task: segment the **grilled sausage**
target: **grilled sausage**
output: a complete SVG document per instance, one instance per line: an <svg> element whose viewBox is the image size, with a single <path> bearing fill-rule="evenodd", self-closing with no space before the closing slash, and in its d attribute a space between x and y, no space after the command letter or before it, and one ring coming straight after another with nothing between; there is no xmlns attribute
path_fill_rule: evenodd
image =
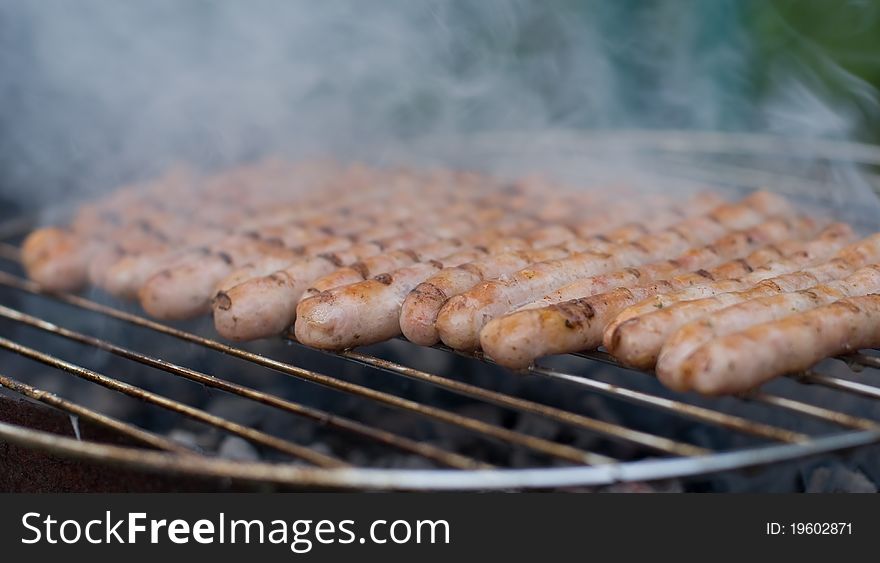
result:
<svg viewBox="0 0 880 563"><path fill-rule="evenodd" d="M654 366L661 348L669 336L679 328L712 312L754 298L808 288L814 285L843 277L867 264L880 260L880 235L875 235L856 244L841 250L834 259L810 268L759 281L751 274L743 286L750 289L716 295L707 298L682 302L638 316L630 317L621 322L617 319L606 329L603 342L610 352L619 360L629 366L647 369Z"/></svg>
<svg viewBox="0 0 880 563"><path fill-rule="evenodd" d="M175 264L156 273L145 282L138 292L138 297L141 305L149 315L162 319L185 319L200 315L208 312L216 283L231 272L235 264L244 261L249 254L257 254L264 255L276 251L284 252L284 247L277 241L252 240L225 247L220 244L220 249L205 249L182 258Z"/></svg>
<svg viewBox="0 0 880 563"><path fill-rule="evenodd" d="M438 258L450 251L450 241L444 239L452 238L464 233L467 229L456 229L447 222L441 221L431 229L435 236L435 241L422 240L423 249L413 248L413 252L408 252L411 247L417 246L417 241L407 244L382 244L383 250L399 251L382 256L377 252L366 256L366 259L337 270L317 281L300 298L305 299L332 288L358 282L373 276L416 262ZM567 244L577 247L575 229L562 224L540 227L528 214L520 218L515 215L500 221L491 228L477 231L470 235L462 237L465 246L487 246L491 254L534 246L539 247L548 244ZM484 216L478 216L470 219L472 228L478 224L492 222ZM518 240L509 234L527 232ZM540 217L546 215L542 209L533 215ZM343 260L347 265L350 261ZM226 283L226 288L232 287Z"/></svg>
<svg viewBox="0 0 880 563"><path fill-rule="evenodd" d="M47 289L71 291L82 289L91 278L100 278L104 270L120 255L127 252L142 252L160 248L166 243L163 235L145 222L130 227L117 225L77 231L51 227L36 230L25 239L22 249L22 260L28 275Z"/></svg>
<svg viewBox="0 0 880 563"><path fill-rule="evenodd" d="M674 389L687 390L682 379L682 363L698 348L713 339L745 330L761 323L777 321L794 314L832 303L842 298L859 296L880 292L880 264L872 264L843 279L830 282L799 291L752 299L714 312L703 318L683 326L665 341L658 358L656 370L661 382Z"/></svg>
<svg viewBox="0 0 880 563"><path fill-rule="evenodd" d="M715 395L743 392L781 375L803 371L825 358L861 349L880 346L880 294L847 298L775 321L759 324L743 331L714 339L696 349L682 364L676 384L680 389L692 389L704 394Z"/></svg>
<svg viewBox="0 0 880 563"><path fill-rule="evenodd" d="M24 241L21 253L23 265L28 276L46 289L52 291L77 291L84 287L88 279L88 259L95 250L89 242L64 229L49 227L32 232Z"/></svg>
<svg viewBox="0 0 880 563"><path fill-rule="evenodd" d="M268 276L251 279L226 291L220 292L213 298L213 313L215 328L223 337L233 340L252 340L282 333L294 320L299 297L314 280L333 271L340 265L332 256L323 255L305 258L285 268Z"/></svg>
<svg viewBox="0 0 880 563"><path fill-rule="evenodd" d="M191 241L189 245L173 245L165 252L150 253L146 256L126 256L110 267L106 277L106 288L119 296L129 296L137 292L150 277L178 262L178 258L188 252L198 254L204 246L237 258L237 253L230 250L230 246L250 243L247 239L255 236L268 240L279 240L289 247L288 259L285 263L278 250L273 248L270 254L271 259L263 262L277 264L276 271L291 263L301 256L341 250L363 240L374 240L408 228L407 223L416 224L419 211L430 209L442 195L430 195L410 203L411 196L402 197L400 190L386 193L349 195L311 208L307 199L294 206L282 206L237 224L235 230ZM451 206L450 210L465 209L474 204L476 196L465 194L452 202L464 198L460 203ZM403 203L389 210L386 198L399 196ZM259 261L262 255L248 256L250 262ZM243 270L236 275L241 276L249 270Z"/></svg>
<svg viewBox="0 0 880 563"><path fill-rule="evenodd" d="M421 230L401 231L384 239L373 238L371 232L362 237L368 242L347 245L342 248L323 250L308 245L291 253L288 259L277 259L272 256L263 256L248 264L237 269L217 284L215 294L231 290L234 287L255 278L263 277L284 269L299 260L310 256L329 255L335 256L338 263L345 264L378 255L384 251L396 250L422 244L432 239L433 235Z"/></svg>
<svg viewBox="0 0 880 563"><path fill-rule="evenodd" d="M230 237L227 243L216 245L216 250L203 257L173 266L153 275L140 289L138 293L142 305L149 314L162 318L180 319L193 317L208 311L218 283L240 266L251 261L256 257L278 253L282 258L289 255L280 237L267 240L260 238L254 239L246 237ZM375 225L382 215L374 214L361 218L363 223L355 227L336 228L338 233L355 236L347 231L358 232ZM496 217L502 210L495 208L482 211L482 215L489 218ZM474 227L472 221L462 221L456 228L465 229ZM342 241L342 246L351 246L353 240L345 237ZM320 246L309 251L319 251L328 247ZM299 226L292 227L299 232Z"/></svg>
<svg viewBox="0 0 880 563"><path fill-rule="evenodd" d="M455 265L473 260L480 252L475 250L466 250L437 261L421 262L372 279L330 290L300 302L297 308L294 332L297 340L309 346L322 349L339 350L383 341L400 334L399 314L404 298L417 285L447 265Z"/></svg>
<svg viewBox="0 0 880 563"><path fill-rule="evenodd" d="M329 249L323 252L333 252L339 257L342 264L349 264L365 260L381 253L404 249L427 244L433 240L453 237L463 231L451 229L444 214L431 213L433 220L419 220L420 231L401 232L394 236L389 231L382 235L374 234L361 236L357 239L376 242L362 242L344 252L344 248ZM566 240L574 237L572 229L564 224L538 228L539 223L528 214L524 215L513 214L497 223L494 229L499 233L512 233L526 231L534 232L536 238L555 240ZM285 263L281 260L261 258L236 270L217 285L217 292L229 290L239 284L255 278L266 276L287 267L302 256L298 256ZM381 266L370 263L364 263L365 269L359 264L355 271L343 268L329 275L334 277L316 281L313 287L309 288L303 298L337 286L356 282L385 271L388 266ZM305 246L299 253L304 255L321 254ZM546 214L543 208L534 213L535 217L541 217ZM448 212L453 216L460 211L464 213L466 209L457 210L453 209ZM577 197L576 201L585 201L586 197ZM571 214L571 207L565 206L566 211ZM485 244L474 240L473 244ZM358 272L366 272L361 277ZM348 258L347 254L357 257ZM555 200L551 200L551 207Z"/></svg>
<svg viewBox="0 0 880 563"><path fill-rule="evenodd" d="M613 244L634 240L649 230L667 227L673 216L680 218L681 214L665 213L660 216L654 215L635 225L628 225L600 234L600 229L613 226L613 221L609 221L609 217L622 217L618 214L603 215L600 219L590 218L573 229L559 226L550 227L531 233L526 237L532 250L521 250L491 255L483 259L453 268L447 268L415 288L406 299L401 310L400 324L403 334L415 343L431 347L441 340L435 323L440 310L450 298L468 291L482 281L513 273L533 263L561 259L577 252L609 250ZM707 210L720 204L720 197L711 193L701 193L691 199L692 209ZM624 215L625 220L631 216Z"/></svg>
<svg viewBox="0 0 880 563"><path fill-rule="evenodd" d="M214 317L215 327L224 337L236 340L250 340L271 336L280 332L294 321L296 306L307 289L326 276L332 276L323 282L336 287L362 281L368 277L395 270L414 263L443 257L458 249L467 248L466 241L479 241L483 238L490 239L492 229L467 235L464 241L456 239L410 239L410 242L420 240L432 240L414 248L404 248L384 254L378 254L376 245L359 245L341 252L302 260L267 279L256 278L219 293L214 302ZM268 301L276 305L271 308L263 307L260 301ZM405 247L404 240L395 242ZM512 222L509 227L514 228L518 222ZM348 267L342 266L355 263Z"/></svg>
<svg viewBox="0 0 880 563"><path fill-rule="evenodd" d="M738 258L762 241L772 243L779 237L808 232L812 225L795 219L788 223L789 229L775 230L775 219L754 228L732 233L701 250L690 251L681 257L681 263L697 266L725 258L735 258L708 271L701 270L694 274L677 276L671 279L650 284L626 288L623 284L633 278L645 281L652 275L653 267L619 271L621 276L609 275L608 279L620 279L620 285L613 289L577 299L538 308L526 308L489 322L481 333L481 345L484 352L500 364L513 368L523 368L539 357L556 353L571 352L598 347L601 341L602 330L610 319L625 306L667 286L689 283L692 276L705 280L707 276L742 274L780 256L777 246L757 250L745 258ZM803 245L789 244L788 252L798 252ZM603 277L597 286L604 287L610 283Z"/></svg>
<svg viewBox="0 0 880 563"><path fill-rule="evenodd" d="M231 247L243 245L253 245L254 237L270 240L275 244L267 245L272 251L267 253L276 260L281 260L284 249L278 247L277 241L286 244L327 236L319 227L309 228L292 225L255 227L254 223L244 224L234 231L200 227L191 230L186 236L171 242L162 248L151 251L136 253L122 253L116 261L107 267L100 279L95 280L100 286L118 297L129 298L136 296L138 292L149 279L161 271L185 262L189 259L204 254L205 249L215 252L225 252L231 255L227 250ZM289 250L286 254L290 257L297 255L297 251ZM346 237L334 237L335 241L341 239L350 243Z"/></svg>
<svg viewBox="0 0 880 563"><path fill-rule="evenodd" d="M582 253L564 259L539 263L519 271L504 279L485 282L466 292L450 299L438 313L436 325L442 341L450 347L460 350L475 350L479 345L479 333L488 321L511 311L577 279L661 259L671 258L692 246L707 244L731 229L740 229L755 225L766 217L781 214L789 208L787 202L777 196L764 192L757 192L739 203L722 205L708 215L688 219L671 228L616 247L608 253Z"/></svg>
<svg viewBox="0 0 880 563"><path fill-rule="evenodd" d="M494 195L480 198L465 198L461 204L447 206L432 201L420 202L425 206L424 213L418 213L418 207L409 210L409 214L414 216L411 227L418 227L419 231L406 232L405 228L390 229L381 224L372 230L351 238L348 245L321 249L308 245L298 249L299 254L310 256L328 252L336 253L344 265L376 256L383 252L405 249L448 238L454 238L487 224L494 224L492 231L499 233L511 233L537 229L539 224L536 218L545 215L546 207L552 207L559 202L553 200L536 210L532 209L534 202L528 199L521 203L516 203L509 200L493 200ZM355 282L403 265L399 259L391 266L370 263L358 264L356 269L344 269L331 273L327 279L317 280L314 285L305 292L304 298L330 288ZM257 260L235 271L217 284L217 292L226 291L239 284L254 278L265 276L285 268L300 257L296 257L287 263L276 260ZM563 225L539 229L547 237L573 236L571 228ZM565 197L560 199L583 204L597 199L590 194L577 194L577 197ZM361 241L350 251L359 258L345 258L343 251L356 241ZM476 234L472 244L486 244ZM473 208L482 209L475 217L472 212ZM484 210L484 203L496 205ZM515 209L521 206L525 208L525 213ZM483 236L491 231L482 229ZM384 226L385 232L376 232ZM565 207L570 215L572 208Z"/></svg>
<svg viewBox="0 0 880 563"><path fill-rule="evenodd" d="M804 244L795 252L783 252L754 271L722 276L693 276L689 283L667 288L651 294L651 298L632 304L622 311L608 328L609 333L619 324L631 318L669 307L679 302L700 299L724 293L747 289L762 280L797 271L805 267L818 264L833 258L835 254L846 249L846 245L854 240L855 234L847 224L835 223L824 230L819 237ZM859 240L850 246L857 246L864 242Z"/></svg>
<svg viewBox="0 0 880 563"><path fill-rule="evenodd" d="M685 272L716 267L722 262L738 256L742 256L764 245L782 242L788 239L800 240L803 236L814 233L818 223L811 218L800 216L788 218L774 218L751 229L734 232L708 246L694 249L672 260L657 262L640 267L621 270L609 274L585 278L563 287L536 301L523 308L538 308L557 303L601 293L619 287L640 285L650 281L668 278Z"/></svg>
<svg viewBox="0 0 880 563"><path fill-rule="evenodd" d="M566 249L560 246L537 250L520 250L486 257L480 260L445 269L418 285L406 298L401 310L400 323L403 334L414 343L429 346L439 343L439 334L435 326L438 313L449 298L465 292L483 280L497 277L522 268L532 263L561 258L570 254Z"/></svg>
<svg viewBox="0 0 880 563"><path fill-rule="evenodd" d="M486 247L488 251L495 252L510 248L523 248L527 243L519 238L503 236L517 230L520 225L513 223L500 230L493 228L474 231L475 223L462 221L460 229L446 229L440 233L441 238L425 238L422 245L414 246L404 246L398 250L375 255L340 269L314 282L301 299L309 298L328 289L359 282L382 273L387 273L414 263L441 258L461 249L473 247ZM484 222L478 219L477 223Z"/></svg>

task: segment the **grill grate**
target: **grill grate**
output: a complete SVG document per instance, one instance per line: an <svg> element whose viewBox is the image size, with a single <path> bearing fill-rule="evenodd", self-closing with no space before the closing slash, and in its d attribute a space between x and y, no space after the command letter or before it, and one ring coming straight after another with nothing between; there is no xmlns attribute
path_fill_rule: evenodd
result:
<svg viewBox="0 0 880 563"><path fill-rule="evenodd" d="M158 370L157 374L185 380L290 414L290 425L303 418L355 439L424 459L438 469L411 470L370 468L197 407L1 336L2 353L19 356L240 437L297 463L237 462L206 454L171 440L157 432L111 416L16 379L4 367L0 372L0 387L119 433L145 445L145 449L80 441L0 422L0 439L62 455L165 472L228 477L247 481L302 486L390 489L473 489L559 487L690 476L780 462L880 442L880 423L846 409L835 410L841 395L876 406L880 388L869 383L812 371L788 377L790 387L810 388L809 399L760 390L738 398L713 399L659 392L659 387L629 382L652 376L631 371L627 377L609 383L596 372L597 361L623 370L606 352L591 352L566 357L566 369L543 364L529 368L527 374L555 393L586 392L629 404L628 409L663 414L681 425L696 422L716 431L744 436L756 444L724 451L710 449L592 413L587 414L484 385L444 376L359 350L326 355L406 382L436 388L479 404L545 419L601 437L600 443L621 444L634 453L624 459L605 450L583 448L470 415L429 398L412 399L378 382L370 386L299 366L269 354L258 353L150 319L116 306L72 294L49 294L19 275L19 249L10 242L0 242L0 295L19 293L39 310L64 305L168 337L178 346L190 345L340 393L351 398L409 414L429 424L455 428L501 447L530 451L548 461L541 467L511 470L470 452L456 451L313 406L173 362L47 320L0 302L0 319ZM860 353L837 359L857 371L880 369L880 358ZM28 222L20 219L0 226L0 237L11 242L27 230ZM817 420L831 430L806 431ZM438 346L437 354L455 354ZM753 416L756 408L770 416ZM505 372L501 378L521 377Z"/></svg>
<svg viewBox="0 0 880 563"><path fill-rule="evenodd" d="M651 408L761 438L773 444L790 444L796 448L774 445L723 454L537 402L426 372L358 351L337 354L346 359L399 376L422 381L477 400L537 415L586 429L666 455L651 474L636 473L638 479L659 478L783 460L790 457L880 441L880 426L874 421L761 391L742 399L820 419L860 432L840 432L819 438L680 400L670 399L581 375L535 366L528 371L552 381L566 382L627 401L642 408ZM300 367L172 327L79 296L43 293L35 284L6 272L0 272L0 285L46 299L58 301L136 325L289 375L460 427L511 446L524 447L574 465L587 466L580 484L594 484L627 478L607 469L641 462L623 463L601 454L550 441ZM248 387L138 352L1 305L0 317L115 354L114 355L321 423L328 427L426 458L440 466L457 469L451 482L455 488L492 487L491 481L471 470L493 469L490 464ZM345 461L231 421L1 337L0 348L189 417L321 468L339 468L337 472L321 472L322 479L305 469L268 478L294 484L321 483L336 486L366 486L364 479L346 478L353 470ZM217 470L226 475L259 480L266 478L266 464L242 463L231 472L228 461L207 457L158 435L0 374L0 385L78 417L110 428L173 456L159 465L209 474ZM0 436L11 441L116 462L155 465L155 456L146 451L123 451L117 447L84 443L70 444L68 439L43 436L34 431L0 425ZM813 372L792 377L799 381L872 398L880 397L880 388ZM508 470L509 477L498 480L499 486L530 486L532 470ZM877 357L857 354L844 360L852 365L877 368ZM613 358L601 352L578 354L586 359L615 364ZM553 469L548 469L545 485L566 485L565 471L553 483ZM671 460L688 463L671 472L662 471ZM384 469L389 478L385 485L395 486L394 473L414 473ZM366 477L380 470L357 469ZM717 464L731 455L736 456L723 467ZM423 471L428 486L432 486L428 475L437 472ZM4 255L15 253L7 245Z"/></svg>

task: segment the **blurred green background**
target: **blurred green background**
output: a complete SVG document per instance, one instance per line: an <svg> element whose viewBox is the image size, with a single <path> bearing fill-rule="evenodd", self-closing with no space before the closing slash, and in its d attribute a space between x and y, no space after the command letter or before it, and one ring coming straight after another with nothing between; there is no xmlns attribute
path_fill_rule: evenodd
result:
<svg viewBox="0 0 880 563"><path fill-rule="evenodd" d="M792 68L834 102L851 108L857 121L855 133L861 139L880 143L880 115L877 104L877 93L880 89L880 3L876 0L770 0L749 2L745 12L746 27L754 37L753 63L754 67L754 95L759 98L768 94L775 73L781 68Z"/></svg>

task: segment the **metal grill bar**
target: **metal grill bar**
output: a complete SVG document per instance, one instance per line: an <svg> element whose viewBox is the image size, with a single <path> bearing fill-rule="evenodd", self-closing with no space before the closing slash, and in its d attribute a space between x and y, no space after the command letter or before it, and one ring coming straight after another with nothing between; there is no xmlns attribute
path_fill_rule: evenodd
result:
<svg viewBox="0 0 880 563"><path fill-rule="evenodd" d="M691 404L664 398L574 374L569 374L532 365L528 371L542 376L566 380L604 394L637 403L649 405L670 412L690 417L696 420L722 426L726 428L772 440L791 443L802 443L811 439L808 435L781 428ZM612 355L600 350L577 353L571 355L604 363L622 369L626 369Z"/></svg>
<svg viewBox="0 0 880 563"><path fill-rule="evenodd" d="M294 484L300 486L338 487L364 489L397 490L466 490L557 487L602 485L617 482L642 481L701 475L800 459L825 453L844 451L880 442L880 431L849 432L839 436L821 437L803 445L784 445L731 452L695 458L650 459L622 464L590 467L575 467L464 472L433 470L381 470L361 469L357 471L320 470L283 464L243 463L216 458L201 460L193 456L177 456L93 443L85 443L51 434L0 423L0 438L28 447L35 447L69 457L99 462L111 459L116 463L133 468L236 479L261 483Z"/></svg>
<svg viewBox="0 0 880 563"><path fill-rule="evenodd" d="M804 373L793 376L805 383L814 384L818 384L841 391L857 394L874 399L880 399L880 388L858 382L851 381L831 376L808 371Z"/></svg>
<svg viewBox="0 0 880 563"><path fill-rule="evenodd" d="M852 428L872 430L880 428L878 424L870 420L858 417L791 399L762 392L753 392L749 398L770 405L779 407L833 423L840 426Z"/></svg>
<svg viewBox="0 0 880 563"><path fill-rule="evenodd" d="M37 284L0 271L0 284L26 291L33 294L46 296L88 310L96 312L221 352L285 374L425 416L506 442L578 464L609 463L608 457L510 430L428 405L423 404L342 380L237 348L175 328L74 295L49 293L41 290Z"/></svg>
<svg viewBox="0 0 880 563"><path fill-rule="evenodd" d="M65 338L109 352L113 354L190 380L210 387L218 389L316 421L323 425L347 431L359 436L371 439L383 444L425 457L446 466L464 469L491 468L490 465L465 456L449 452L425 443L419 442L371 427L346 418L306 406L266 393L160 359L151 357L75 331L61 327L52 323L0 305L0 316L16 321Z"/></svg>
<svg viewBox="0 0 880 563"><path fill-rule="evenodd" d="M654 406L665 411L687 416L700 421L713 423L726 428L786 443L803 443L811 439L808 435L745 419L717 411L633 390L585 377L536 366L529 368L530 372L550 378L568 381L608 395L618 397L633 402Z"/></svg>
<svg viewBox="0 0 880 563"><path fill-rule="evenodd" d="M871 420L852 416L847 414L764 392L752 392L741 396L745 400L752 400L831 422L841 426L853 428L873 428L879 425ZM802 382L815 384L880 400L880 389L872 386L811 372L800 373L787 376ZM599 382L576 375L568 374L558 374L568 379L585 385L594 386L599 390L603 386L608 393L620 391L620 387ZM579 357L597 360L621 368L625 368L605 351L592 351L572 354ZM839 358L848 362L854 357L866 367L873 367L878 359L861 354ZM656 396L646 395L650 399L658 399ZM633 393L629 389L625 393Z"/></svg>
<svg viewBox="0 0 880 563"><path fill-rule="evenodd" d="M354 351L344 351L338 355L365 365L374 367L410 378L428 382L440 387L502 406L547 417L562 422L618 438L656 450L681 455L706 455L708 450L647 433L641 432L574 413L457 381L408 367L386 360Z"/></svg>
<svg viewBox="0 0 880 563"><path fill-rule="evenodd" d="M144 401L234 434L253 442L266 446L321 467L329 468L349 466L348 464L333 457L247 427L178 402L136 386L128 384L88 369L0 337L0 347L28 358L113 390Z"/></svg>
<svg viewBox="0 0 880 563"><path fill-rule="evenodd" d="M154 448L178 454L197 455L194 451L183 445L114 418L108 416L48 392L33 387L4 375L0 373L0 386L32 399L64 411L73 416L96 423Z"/></svg>
<svg viewBox="0 0 880 563"><path fill-rule="evenodd" d="M873 428L877 425L872 421L790 399L763 392L757 391L740 396L744 400L751 400L830 422L837 425L852 428ZM558 374L558 376L583 385L587 385L610 394L623 391L627 394L638 393L614 385L606 384L574 375L566 374ZM574 354L580 357L592 359L618 367L624 367L605 351L592 351ZM810 437L799 433L791 432L793 436L804 436L808 441ZM655 400L660 398L645 394L646 399ZM699 408L692 405L684 405L688 407ZM775 427L768 427L772 432ZM790 431L778 429L785 433ZM755 424L750 421L745 421L749 424ZM794 440L802 443L804 440ZM709 410L710 413L717 412Z"/></svg>
<svg viewBox="0 0 880 563"><path fill-rule="evenodd" d="M851 366L856 365L856 366L880 369L880 357L869 356L862 353L856 353L842 358L840 358Z"/></svg>

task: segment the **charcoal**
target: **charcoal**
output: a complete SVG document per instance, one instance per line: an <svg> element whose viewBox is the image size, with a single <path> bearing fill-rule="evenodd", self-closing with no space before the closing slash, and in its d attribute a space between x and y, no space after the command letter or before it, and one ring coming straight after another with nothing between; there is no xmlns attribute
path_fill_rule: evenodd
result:
<svg viewBox="0 0 880 563"><path fill-rule="evenodd" d="M197 435L192 432L181 429L173 429L168 435L169 439L182 445L192 448L200 448Z"/></svg>
<svg viewBox="0 0 880 563"><path fill-rule="evenodd" d="M596 492L613 493L675 493L684 491L684 487L681 481L675 480L653 482L649 483L643 482L619 483L601 488Z"/></svg>
<svg viewBox="0 0 880 563"><path fill-rule="evenodd" d="M259 453L249 442L237 436L228 436L222 441L217 454L222 457L239 461L256 461L260 459Z"/></svg>
<svg viewBox="0 0 880 563"><path fill-rule="evenodd" d="M806 492L815 493L876 493L878 489L862 472L838 464L831 467L820 467L814 470L807 480Z"/></svg>

